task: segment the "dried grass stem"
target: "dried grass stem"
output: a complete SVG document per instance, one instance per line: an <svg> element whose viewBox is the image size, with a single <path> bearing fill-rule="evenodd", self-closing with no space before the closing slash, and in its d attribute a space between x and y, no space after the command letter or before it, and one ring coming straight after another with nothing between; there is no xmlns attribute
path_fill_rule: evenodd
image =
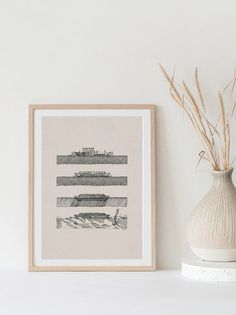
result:
<svg viewBox="0 0 236 315"><path fill-rule="evenodd" d="M175 70L172 76L169 75L162 65L159 65L169 85L170 96L174 101L187 115L191 123L201 140L204 149L199 154L199 164L201 160L206 160L211 164L214 170L225 170L231 167L230 160L231 128L231 121L236 108L236 101L231 106L225 104L225 95L231 86L229 97L231 97L234 91L236 84L236 72L235 70L233 79L227 84L223 90L218 92L219 100L219 117L216 123L212 123L208 117L207 107L203 95L200 85L198 73L198 69L196 68L194 76L196 98L185 81L183 81L181 85L175 82Z"/></svg>

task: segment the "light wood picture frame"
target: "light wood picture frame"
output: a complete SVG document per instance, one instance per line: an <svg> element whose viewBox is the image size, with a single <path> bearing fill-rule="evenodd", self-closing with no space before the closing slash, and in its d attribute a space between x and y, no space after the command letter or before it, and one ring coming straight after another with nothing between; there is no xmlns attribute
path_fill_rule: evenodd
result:
<svg viewBox="0 0 236 315"><path fill-rule="evenodd" d="M155 136L156 132L155 105L29 105L29 271L156 271L156 146Z"/></svg>

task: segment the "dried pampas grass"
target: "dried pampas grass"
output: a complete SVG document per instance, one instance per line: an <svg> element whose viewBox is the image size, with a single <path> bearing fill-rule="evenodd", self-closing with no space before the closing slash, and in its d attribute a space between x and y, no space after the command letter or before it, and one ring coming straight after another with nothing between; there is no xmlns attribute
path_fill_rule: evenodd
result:
<svg viewBox="0 0 236 315"><path fill-rule="evenodd" d="M204 100L199 81L198 70L195 70L194 79L194 84L195 88L193 93L186 82L184 80L181 85L175 82L175 70L171 76L170 76L162 65L159 65L169 85L169 91L172 98L177 105L185 112L191 123L201 140L204 149L199 154L199 160L198 165L203 159L210 163L212 167L215 171L226 170L230 168L233 162L230 161L231 128L231 123L236 107L236 101L225 102L227 96L231 100L236 84L236 72L235 72L232 80L227 84L223 90L218 92L219 102L219 114L216 123L212 123L208 117L207 108Z"/></svg>

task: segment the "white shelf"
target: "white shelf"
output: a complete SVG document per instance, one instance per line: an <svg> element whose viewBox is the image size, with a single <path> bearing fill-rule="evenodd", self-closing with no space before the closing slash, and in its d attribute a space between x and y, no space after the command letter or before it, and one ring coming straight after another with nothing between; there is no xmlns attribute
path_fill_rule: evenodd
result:
<svg viewBox="0 0 236 315"><path fill-rule="evenodd" d="M183 277L180 271L134 272L130 273L124 272L110 273L29 273L26 271L0 271L0 315L63 315L67 314L72 315L160 315L192 315L207 314L222 315L222 313L229 315L235 315L235 300L236 284L218 283L209 283L189 280Z"/></svg>
<svg viewBox="0 0 236 315"><path fill-rule="evenodd" d="M182 272L183 276L194 280L212 281L219 282L236 282L236 262L229 262L225 263L215 262L208 262L202 261L196 258L192 258L194 259L187 259L182 262Z"/></svg>

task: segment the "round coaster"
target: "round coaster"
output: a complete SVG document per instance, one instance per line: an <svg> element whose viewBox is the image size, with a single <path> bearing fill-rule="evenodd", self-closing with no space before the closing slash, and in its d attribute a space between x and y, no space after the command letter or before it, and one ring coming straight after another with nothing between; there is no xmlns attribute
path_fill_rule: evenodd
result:
<svg viewBox="0 0 236 315"><path fill-rule="evenodd" d="M202 261L196 258L197 259L187 259L183 260L182 265L182 275L185 277L195 280L211 281L220 282L236 282L236 262L226 262L228 263L222 262L223 263L217 262L210 262Z"/></svg>

